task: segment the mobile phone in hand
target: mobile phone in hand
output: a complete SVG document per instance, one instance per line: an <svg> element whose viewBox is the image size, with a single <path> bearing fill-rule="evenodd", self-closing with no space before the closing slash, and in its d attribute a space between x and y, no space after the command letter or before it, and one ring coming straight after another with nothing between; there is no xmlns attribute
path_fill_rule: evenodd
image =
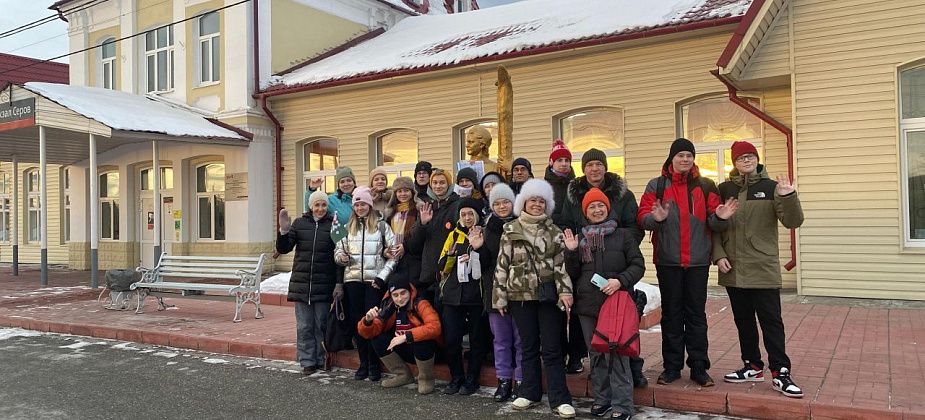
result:
<svg viewBox="0 0 925 420"><path fill-rule="evenodd" d="M591 279L591 282L600 289L601 288L605 287L608 283L609 282L607 279L600 275L595 273Z"/></svg>

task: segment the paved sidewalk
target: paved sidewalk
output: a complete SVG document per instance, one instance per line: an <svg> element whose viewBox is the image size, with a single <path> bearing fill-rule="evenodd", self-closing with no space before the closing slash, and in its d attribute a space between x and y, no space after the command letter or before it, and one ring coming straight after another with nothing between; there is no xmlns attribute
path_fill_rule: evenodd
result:
<svg viewBox="0 0 925 420"><path fill-rule="evenodd" d="M660 333L657 326L642 332L642 346L650 387L636 392L636 404L680 410L714 413L756 418L925 419L925 347L925 305L890 305L875 301L786 297L783 309L794 378L807 394L803 399L786 398L770 388L770 378L763 383L728 384L721 381L722 374L741 367L736 332L727 298L712 295L707 304L713 377L718 380L716 387L702 389L687 379L687 370L681 380L669 386L654 385L660 370ZM245 306L242 323L232 323L233 303L184 299L166 299L178 307L158 312L153 300L148 302L145 314L104 309L84 290L72 293L70 300L0 302L0 325L155 344L271 359L294 360L294 316L290 307L280 306L280 298L265 296L265 319L254 320L254 305ZM30 286L4 273L0 275L0 296L29 292ZM569 386L574 396L588 396L587 375L569 376ZM356 365L356 356L349 351L338 355L338 365L349 368ZM494 385L493 369L484 369L482 377L484 385ZM444 367L437 372L445 379L448 375Z"/></svg>

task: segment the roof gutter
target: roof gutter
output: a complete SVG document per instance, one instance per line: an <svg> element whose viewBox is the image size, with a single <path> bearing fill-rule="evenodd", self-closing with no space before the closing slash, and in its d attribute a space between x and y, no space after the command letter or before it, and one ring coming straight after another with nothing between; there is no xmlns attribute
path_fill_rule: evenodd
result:
<svg viewBox="0 0 925 420"><path fill-rule="evenodd" d="M794 178L793 151L793 134L791 129L765 112L751 104L746 100L738 96L739 89L725 76L720 74L719 70L713 70L709 72L727 87L729 100L743 109L779 131L786 136L788 176L792 181ZM796 265L796 229L790 229L790 249L791 259L784 266L787 271L791 271Z"/></svg>
<svg viewBox="0 0 925 420"><path fill-rule="evenodd" d="M433 71L467 66L547 53L558 52L625 41L650 38L658 36L733 24L737 24L742 20L742 16L729 17L660 28L631 33L612 35L599 38L582 40L510 52L502 54L487 56L445 65L438 65L407 69L394 70L361 75L349 78L328 81L320 83L267 89L257 95L262 98L266 97L279 96L359 83L386 79L429 72Z"/></svg>

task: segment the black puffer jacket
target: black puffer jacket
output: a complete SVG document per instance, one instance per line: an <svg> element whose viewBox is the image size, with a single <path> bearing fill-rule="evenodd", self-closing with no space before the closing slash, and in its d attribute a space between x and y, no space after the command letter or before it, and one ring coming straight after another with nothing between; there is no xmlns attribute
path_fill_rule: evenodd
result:
<svg viewBox="0 0 925 420"><path fill-rule="evenodd" d="M616 173L606 172L600 188L610 200L610 209L609 217L617 221L619 227L630 229L637 243L641 243L645 233L639 226L637 220L638 206L633 192L629 190L625 180ZM582 210L582 201L585 195L592 187L586 176L575 178L569 185L567 199L563 207L562 221L575 233L579 232L581 228L588 224Z"/></svg>
<svg viewBox="0 0 925 420"><path fill-rule="evenodd" d="M504 224L515 219L514 217L504 220L492 214L486 220L483 231L484 243L478 250L483 276L482 283L483 293L482 297L484 307L489 312L498 312L492 308L492 291L494 287L494 275L500 250L500 242L503 231Z"/></svg>
<svg viewBox="0 0 925 420"><path fill-rule="evenodd" d="M432 220L427 225L422 225L419 217L412 230L411 238L404 241L409 253L421 256L420 272L417 278L412 277L412 284L420 291L427 290L438 282L437 264L445 241L450 232L455 228L458 216L458 206L459 196L455 193L451 193L445 200L431 202L433 214Z"/></svg>
<svg viewBox="0 0 925 420"><path fill-rule="evenodd" d="M574 295L574 304L573 311L577 314L596 318L607 296L596 286L590 281L596 272L607 279L616 278L620 280L622 290L633 291L634 285L640 281L645 271L644 259L632 231L628 229L618 228L604 238L604 245L603 249L596 251L592 262L586 264L580 260L580 249L573 252L566 252L566 265L569 275L573 279Z"/></svg>
<svg viewBox="0 0 925 420"><path fill-rule="evenodd" d="M561 229L574 228L569 225L565 212L569 183L576 178L574 171L570 169L568 176L562 177L553 172L551 166L547 166L544 179L553 187L555 206L552 216L553 222Z"/></svg>
<svg viewBox="0 0 925 420"><path fill-rule="evenodd" d="M282 254L288 253L295 249L295 254L287 297L287 301L298 301L308 303L329 303L333 301L333 294L336 284L342 282L342 270L334 262L334 252L335 244L331 238L333 216L329 214L316 221L309 212L294 221L290 230L287 235L278 235L276 247L277 251Z"/></svg>

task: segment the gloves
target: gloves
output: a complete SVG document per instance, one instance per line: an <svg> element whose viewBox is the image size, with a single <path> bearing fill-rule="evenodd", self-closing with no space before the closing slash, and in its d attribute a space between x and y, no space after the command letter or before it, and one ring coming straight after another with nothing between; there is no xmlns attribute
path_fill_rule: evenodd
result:
<svg viewBox="0 0 925 420"><path fill-rule="evenodd" d="M279 233L282 235L287 235L291 228L291 219L289 215L287 210L284 208L280 210L278 217L279 227Z"/></svg>
<svg viewBox="0 0 925 420"><path fill-rule="evenodd" d="M335 301L338 301L342 299L344 294L343 289L343 284L336 284L333 293L333 297Z"/></svg>

